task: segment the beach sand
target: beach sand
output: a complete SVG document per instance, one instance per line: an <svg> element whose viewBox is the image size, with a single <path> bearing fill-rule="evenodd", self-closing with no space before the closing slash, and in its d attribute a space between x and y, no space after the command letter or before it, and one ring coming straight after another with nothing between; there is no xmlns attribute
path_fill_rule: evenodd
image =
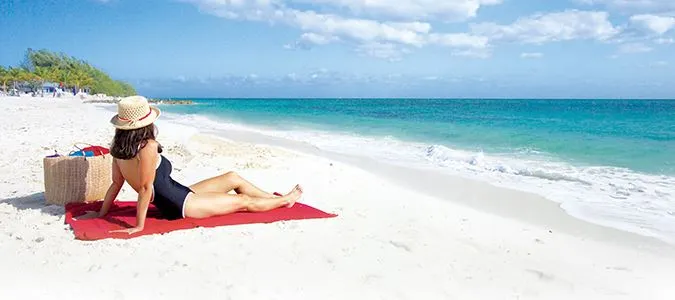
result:
<svg viewBox="0 0 675 300"><path fill-rule="evenodd" d="M278 146L280 141L225 132L218 137L164 118L158 121L160 141L174 166L173 177L186 185L228 171L235 171L267 191L287 192L295 183L301 183L306 191L302 201L325 211L339 214L338 218L195 229L125 240L77 241L64 221L63 207L44 205L42 162L45 155L68 152L77 141L108 146L114 132L108 121L113 114L102 105L84 104L78 99L24 98L0 97L0 118L5 121L0 130L0 182L0 299L144 299L151 298L188 299L675 299L675 248L663 242L583 222L568 216L552 202L535 195L499 188L480 182L451 177L425 178L425 172L416 173L355 158L324 155L317 150ZM135 200L136 194L126 185L118 199Z"/></svg>

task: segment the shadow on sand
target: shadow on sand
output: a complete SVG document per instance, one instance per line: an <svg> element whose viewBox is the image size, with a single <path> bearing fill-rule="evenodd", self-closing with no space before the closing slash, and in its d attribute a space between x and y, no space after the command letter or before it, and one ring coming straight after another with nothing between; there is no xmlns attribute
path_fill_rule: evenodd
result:
<svg viewBox="0 0 675 300"><path fill-rule="evenodd" d="M42 213L48 215L55 216L59 216L64 215L65 210L63 206L57 205L50 205L46 204L45 197L43 192L41 192L32 194L20 197L0 199L0 204L8 204L15 207L18 210L38 210Z"/></svg>

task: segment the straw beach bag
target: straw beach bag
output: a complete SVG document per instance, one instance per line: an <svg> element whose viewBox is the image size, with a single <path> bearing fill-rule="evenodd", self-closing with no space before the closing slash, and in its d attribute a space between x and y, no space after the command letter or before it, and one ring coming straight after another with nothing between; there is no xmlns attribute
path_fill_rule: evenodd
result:
<svg viewBox="0 0 675 300"><path fill-rule="evenodd" d="M91 146L87 149L92 149L95 151L85 151L75 145L80 151L72 151L69 156L54 155L43 158L44 172L45 195L46 203L62 205L73 202L91 202L103 199L108 189L112 183L112 165L113 157L107 153L107 149L96 146Z"/></svg>

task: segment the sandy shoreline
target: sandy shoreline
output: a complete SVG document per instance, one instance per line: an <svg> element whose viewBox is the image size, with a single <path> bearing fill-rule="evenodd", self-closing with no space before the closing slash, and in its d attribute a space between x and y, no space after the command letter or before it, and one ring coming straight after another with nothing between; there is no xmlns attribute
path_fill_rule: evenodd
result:
<svg viewBox="0 0 675 300"><path fill-rule="evenodd" d="M0 135L4 155L0 161L0 266L0 299L69 297L73 298L132 299L162 296L174 299L191 296L209 299L295 299L299 298L346 299L674 299L675 291L669 279L675 278L675 255L672 247L652 239L582 222L566 215L555 204L537 196L455 178L427 178L406 186L402 172L371 162L316 152L256 136L242 137L233 132L223 141L166 119L159 121L160 139L175 167L174 178L187 184L233 169L268 190L285 191L299 181L307 190L303 202L340 215L334 219L197 229L128 240L76 241L63 221L63 208L43 205L42 158L57 149L66 153L74 142L108 143L114 132L107 123L111 113L97 106L81 104L81 100L13 98L0 98L0 116L7 121ZM135 193L126 187L119 198L135 200ZM259 144L285 146L288 150Z"/></svg>

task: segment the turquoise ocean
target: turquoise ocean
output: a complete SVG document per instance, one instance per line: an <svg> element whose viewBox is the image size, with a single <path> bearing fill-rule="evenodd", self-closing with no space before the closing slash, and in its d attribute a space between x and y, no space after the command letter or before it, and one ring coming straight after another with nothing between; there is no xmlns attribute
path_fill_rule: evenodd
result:
<svg viewBox="0 0 675 300"><path fill-rule="evenodd" d="M675 242L675 100L623 100L417 99L192 99L196 105L163 105L161 109L178 122L184 121L201 129L248 131L310 144L322 150L365 157L412 168L421 168L485 181L498 185L540 194L560 204L571 215L596 223Z"/></svg>

